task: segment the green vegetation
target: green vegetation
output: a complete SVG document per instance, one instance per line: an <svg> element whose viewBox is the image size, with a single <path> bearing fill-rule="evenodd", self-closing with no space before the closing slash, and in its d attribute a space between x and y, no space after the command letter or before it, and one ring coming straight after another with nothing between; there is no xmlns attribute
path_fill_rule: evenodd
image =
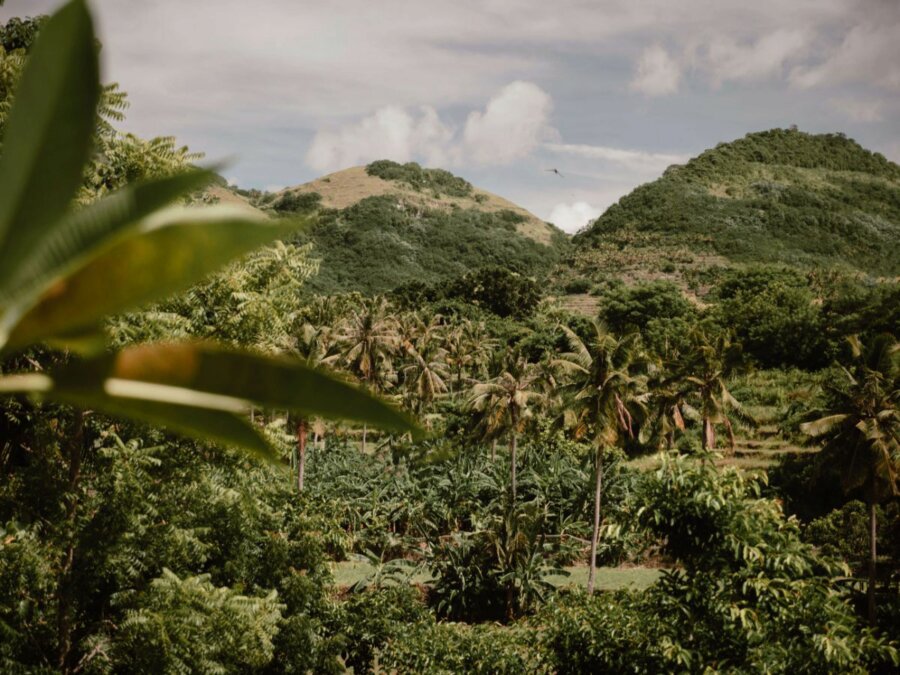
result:
<svg viewBox="0 0 900 675"><path fill-rule="evenodd" d="M892 672L900 666L900 508L900 362L897 284L839 271L753 264L689 270L699 297L686 297L676 279L569 278L570 289L593 288L599 316L575 315L540 291L565 244L543 246L517 233L520 216L509 212L419 210L395 196L372 197L341 211L321 210L317 194L249 195L277 218L254 220L232 209L172 206L216 177L187 166L187 153L161 164L162 146L106 188L91 182L90 135L122 140L103 111L89 12L74 0L45 22L12 23L0 35L24 73L13 78L14 105L5 117L0 171L0 668L3 672L428 673ZM728 166L800 167L796 171L858 172L893 182L895 167L835 136L796 143L795 132L778 132L722 147L690 169L698 176ZM400 177L427 170L381 162L374 169Z"/></svg>
<svg viewBox="0 0 900 675"><path fill-rule="evenodd" d="M615 269L616 258L654 272L666 260L684 263L680 276L690 279L690 271L713 264L702 260L718 258L735 263L782 263L804 267L837 267L875 276L896 276L900 271L900 254L896 245L900 229L900 167L839 134L811 135L797 131L777 129L753 134L707 151L682 166L671 166L660 179L636 189L602 214L589 228L575 237L575 243L585 251L580 267L589 274Z"/></svg>
<svg viewBox="0 0 900 675"><path fill-rule="evenodd" d="M466 197L470 195L473 189L471 184L463 179L445 170L429 168L422 168L419 164L412 162L401 164L388 160L380 160L366 165L367 174L381 178L385 180L402 182L410 186L417 191L428 190L437 196L446 195L453 197Z"/></svg>
<svg viewBox="0 0 900 675"><path fill-rule="evenodd" d="M346 210L322 212L317 224L297 241L312 243L317 257L321 260L320 274L308 284L310 289L322 293L357 291L368 293L385 292L409 282L433 283L460 277L471 271L489 267L501 267L528 277L541 278L549 272L568 243L561 232L551 246L543 245L515 231L522 217L510 211L490 212L463 209L451 211L424 208L406 203L394 196L366 197Z"/></svg>

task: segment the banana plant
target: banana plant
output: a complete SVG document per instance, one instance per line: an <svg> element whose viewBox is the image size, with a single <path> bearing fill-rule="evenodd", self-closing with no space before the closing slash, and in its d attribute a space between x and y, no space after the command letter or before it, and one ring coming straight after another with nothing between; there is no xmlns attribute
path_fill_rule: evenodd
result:
<svg viewBox="0 0 900 675"><path fill-rule="evenodd" d="M307 225L309 220L272 223L223 206L196 208L175 205L184 194L201 188L214 177L211 171L196 170L134 184L80 209L72 205L90 155L101 88L92 17L84 0L70 0L45 23L26 64L7 123L0 162L0 357L5 358L34 345L43 344L85 354L50 372L5 373L0 378L0 395L28 395L156 424L186 435L237 446L271 459L276 455L267 442L245 417L251 406L287 409L303 415L352 420L401 432L418 430L409 417L366 392L304 363L198 342L143 344L112 352L103 346L103 319L181 292L232 260Z"/></svg>

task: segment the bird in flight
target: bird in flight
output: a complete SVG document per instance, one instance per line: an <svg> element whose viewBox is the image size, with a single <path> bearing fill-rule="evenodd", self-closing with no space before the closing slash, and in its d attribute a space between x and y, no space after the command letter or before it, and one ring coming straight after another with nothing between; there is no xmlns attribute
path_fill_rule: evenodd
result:
<svg viewBox="0 0 900 675"><path fill-rule="evenodd" d="M550 169L545 169L545 171L553 173L557 175L562 178L565 177L560 173L558 169L554 168L548 168Z"/></svg>

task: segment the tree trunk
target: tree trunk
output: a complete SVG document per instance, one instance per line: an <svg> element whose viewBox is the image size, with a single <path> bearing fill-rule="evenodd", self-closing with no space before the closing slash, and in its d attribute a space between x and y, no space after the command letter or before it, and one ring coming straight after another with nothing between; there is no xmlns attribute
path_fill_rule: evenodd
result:
<svg viewBox="0 0 900 675"><path fill-rule="evenodd" d="M588 587L588 594L594 593L595 583L596 560L600 526L600 517L603 473L603 449L599 447L597 455L597 461L595 491L594 496L594 514L592 535L590 553Z"/></svg>
<svg viewBox="0 0 900 675"><path fill-rule="evenodd" d="M305 418L300 418L297 427L297 447L298 453L297 482L298 492L302 493L304 488L305 466L305 458L307 438L307 422Z"/></svg>
<svg viewBox="0 0 900 675"><path fill-rule="evenodd" d="M84 412L76 412L74 422L75 426L69 445L69 464L66 506L65 536L67 541L60 567L57 583L57 628L58 668L60 672L67 673L71 672L72 634L73 630L72 621L73 590L71 586L71 574L74 566L77 510L78 506L78 497L77 492L79 484L84 441Z"/></svg>
<svg viewBox="0 0 900 675"><path fill-rule="evenodd" d="M701 436L702 448L705 451L712 449L715 449L715 435L712 423L709 417L703 417L703 428Z"/></svg>
<svg viewBox="0 0 900 675"><path fill-rule="evenodd" d="M367 430L367 425L364 424L362 436L362 440L361 449L363 454L365 454L366 450Z"/></svg>
<svg viewBox="0 0 900 675"><path fill-rule="evenodd" d="M517 492L517 477L516 473L517 455L517 435L514 429L511 431L510 450L510 454L511 468L510 472L511 480L511 500L514 504L516 500Z"/></svg>
<svg viewBox="0 0 900 675"><path fill-rule="evenodd" d="M491 443L491 460L492 464L497 462L496 461L496 450L497 440L498 439L494 438Z"/></svg>
<svg viewBox="0 0 900 675"><path fill-rule="evenodd" d="M870 497L868 506L869 512L869 545L867 602L868 618L870 625L874 627L876 622L876 568L877 546L877 520L875 499Z"/></svg>

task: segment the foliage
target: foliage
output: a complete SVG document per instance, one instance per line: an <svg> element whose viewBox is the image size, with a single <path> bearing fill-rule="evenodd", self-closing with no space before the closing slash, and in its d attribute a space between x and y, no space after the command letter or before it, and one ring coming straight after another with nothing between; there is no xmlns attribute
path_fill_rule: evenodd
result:
<svg viewBox="0 0 900 675"><path fill-rule="evenodd" d="M752 356L761 366L771 368L792 365L807 368L823 367L827 362L828 351L824 338L821 311L814 303L815 299L804 277L794 270L762 267L752 267L742 270L729 272L713 291L719 302L714 312L720 325L732 330L747 354Z"/></svg>
<svg viewBox="0 0 900 675"><path fill-rule="evenodd" d="M385 292L409 282L434 283L457 278L481 268L498 267L528 277L545 275L568 244L561 234L547 246L517 232L516 223L500 213L472 209L438 210L405 203L395 195L369 196L347 209L322 211L317 226L297 240L313 243L316 253L322 260L320 274L310 282L310 289L324 293L355 291L370 293Z"/></svg>
<svg viewBox="0 0 900 675"><path fill-rule="evenodd" d="M660 179L639 187L611 207L586 230L574 238L578 247L635 246L662 260L690 251L695 257L717 255L734 262L771 263L855 269L866 274L896 276L900 268L896 242L900 220L900 168L877 153L870 153L840 134L813 135L791 130L776 129L752 134L707 151L682 166L670 167Z"/></svg>
<svg viewBox="0 0 900 675"><path fill-rule="evenodd" d="M52 340L62 347L98 335L101 318L168 295L197 281L227 261L274 238L286 230L251 221L231 210L161 210L187 189L201 185L211 177L201 171L168 177L132 186L80 210L69 211L90 147L100 89L91 17L82 1L72 0L43 25L19 83L0 163L0 266L0 349L9 351ZM293 397L302 376L312 377L306 384L330 382L344 394L360 393L304 366L266 360L246 352L224 353L199 345L154 345L127 349L115 356L90 357L49 375L31 373L5 377L0 384L3 393L30 393L167 425L184 433L235 443L263 455L270 451L264 440L239 417L247 405L241 395L260 403L287 403L288 407L309 406L296 400L288 404L283 396ZM267 368L269 381L253 394L244 386L234 389L241 369ZM178 352L180 372L162 365ZM197 365L215 361L218 374Z"/></svg>
<svg viewBox="0 0 900 675"><path fill-rule="evenodd" d="M321 201L321 194L314 192L286 192L281 196L272 204L272 208L277 212L282 214L293 213L307 213L318 209Z"/></svg>
<svg viewBox="0 0 900 675"><path fill-rule="evenodd" d="M679 287L672 282L657 281L630 287L620 285L603 294L601 302L601 318L614 333L623 334L636 331L640 332L648 349L662 356L684 347L684 337L696 321L698 313L697 308L687 300Z"/></svg>
<svg viewBox="0 0 900 675"><path fill-rule="evenodd" d="M447 171L440 169L422 168L419 164L412 162L401 164L388 160L379 160L366 165L366 174L376 176L385 180L402 182L410 186L417 191L429 190L438 195L444 194L453 197L466 197L470 195L473 189L471 184Z"/></svg>
<svg viewBox="0 0 900 675"><path fill-rule="evenodd" d="M368 672L379 652L390 641L396 639L404 630L405 625L428 621L431 617L417 590L407 585L373 590L351 595L340 608L341 624L335 628L343 637L346 647L345 664L359 673Z"/></svg>
<svg viewBox="0 0 900 675"><path fill-rule="evenodd" d="M272 658L274 651L273 639L281 616L275 592L264 598L244 597L227 588L217 588L211 584L207 575L182 579L165 568L162 576L152 581L133 609L126 611L120 630L110 650L110 658L120 667L133 672L169 672L188 671L205 673L240 672L266 665Z"/></svg>
<svg viewBox="0 0 900 675"><path fill-rule="evenodd" d="M503 628L483 624L471 626L458 623L421 622L404 626L395 638L389 642L378 660L380 667L399 672L413 672L434 675L448 675L452 673L505 674L522 673L553 673L542 651L536 648L536 631L524 626Z"/></svg>

